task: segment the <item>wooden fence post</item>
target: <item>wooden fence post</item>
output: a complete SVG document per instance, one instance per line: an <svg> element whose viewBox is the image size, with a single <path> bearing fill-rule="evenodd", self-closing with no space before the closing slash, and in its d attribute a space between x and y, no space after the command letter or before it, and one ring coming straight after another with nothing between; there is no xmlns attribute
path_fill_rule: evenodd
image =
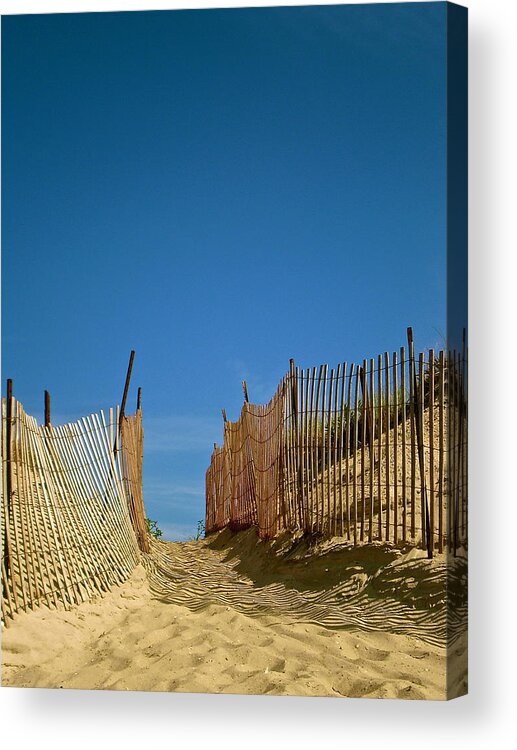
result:
<svg viewBox="0 0 517 750"><path fill-rule="evenodd" d="M429 443L430 447L429 460L430 503L430 531L432 547L434 550L435 524L436 520L435 505L435 485L434 456L434 442L435 438L434 421L435 382L435 359L434 350L430 348L429 355L429 384L428 388L429 396Z"/></svg>
<svg viewBox="0 0 517 750"><path fill-rule="evenodd" d="M401 386L402 404L402 428L401 432L402 442L402 460L401 464L402 478L402 484L401 488L402 496L402 539L406 543L407 533L407 509L406 486L406 425L407 409L406 378L406 368L405 349L401 346L400 352Z"/></svg>
<svg viewBox="0 0 517 750"><path fill-rule="evenodd" d="M11 439L12 421L12 408L13 386L12 379L7 379L6 412L5 453L5 479L6 505L7 513L4 519L5 531L3 542L5 571L9 571L10 567L11 553L9 535L9 522L11 507L12 485L12 443Z"/></svg>
<svg viewBox="0 0 517 750"><path fill-rule="evenodd" d="M362 400L365 405L365 427L366 439L368 442L368 446L372 441L372 425L370 420L369 409L367 374L367 363L365 359L363 362L363 366L360 371L361 373L360 383Z"/></svg>
<svg viewBox="0 0 517 750"><path fill-rule="evenodd" d="M367 385L366 381L367 373L367 360L364 358L362 367L360 368L362 397L361 402L361 492L361 515L360 540L364 542L365 524L365 520L366 516L365 511L365 447L366 441L370 436L367 437L368 407Z"/></svg>
<svg viewBox="0 0 517 750"><path fill-rule="evenodd" d="M417 379L416 368L413 366L414 392L414 400L415 398L414 410L419 463L421 479L422 507L422 544L426 545L429 560L433 557L432 539L430 532L429 508L427 494L427 489L425 477L425 466L423 440L423 427L419 405L419 400L423 403L423 372L421 372L421 391L419 399L419 389ZM407 327L408 344L413 355L413 336L412 327ZM421 359L421 367L423 366Z"/></svg>
<svg viewBox="0 0 517 750"><path fill-rule="evenodd" d="M130 357L126 377L123 395L120 409L119 420L119 427L121 426L123 418L125 414L125 408L130 382L134 359L135 354L135 350L131 350Z"/></svg>
<svg viewBox="0 0 517 750"><path fill-rule="evenodd" d="M398 375L398 361L397 352L395 351L392 358L393 366L393 458L393 475L394 497L393 530L393 540L396 545L399 539L398 526L399 519L398 514L398 499L399 495L398 488L398 440L399 398Z"/></svg>
<svg viewBox="0 0 517 750"><path fill-rule="evenodd" d="M6 485L7 483L6 491L7 509L9 514L11 506L12 484L12 447L11 443L12 425L12 409L13 387L13 383L12 379L7 379L6 417Z"/></svg>
<svg viewBox="0 0 517 750"><path fill-rule="evenodd" d="M45 427L49 427L51 424L51 403L50 394L46 389L44 392L44 419Z"/></svg>
<svg viewBox="0 0 517 750"><path fill-rule="evenodd" d="M360 377L360 366L357 366L356 370L354 392L354 398L353 449L353 455L352 459L353 469L353 504L354 526L353 533L355 547L357 544L357 519L358 515L357 466L357 450L359 436L358 429L358 388Z"/></svg>

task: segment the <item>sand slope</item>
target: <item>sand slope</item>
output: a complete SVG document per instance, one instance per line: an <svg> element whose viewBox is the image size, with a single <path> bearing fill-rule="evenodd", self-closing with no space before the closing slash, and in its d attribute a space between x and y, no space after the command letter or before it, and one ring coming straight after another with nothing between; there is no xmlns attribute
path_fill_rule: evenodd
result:
<svg viewBox="0 0 517 750"><path fill-rule="evenodd" d="M332 570L325 549L310 555L300 544L288 552L258 543L252 530L232 537L226 532L198 542L156 544L152 561L138 566L129 580L100 599L67 612L42 609L19 616L3 634L3 685L21 686L202 692L445 699L445 649L429 638L419 636L417 617L408 633L389 632L389 619L382 623L383 602L395 600L380 586L376 602L378 625L369 631L350 621L347 625L317 624L305 616L316 599L326 596L335 610L336 592L349 591L348 602L354 594L345 583L350 579L345 557L334 557ZM355 566L355 588L376 575L362 572L361 554L354 554L348 563ZM420 585L406 588L414 594L406 609L414 611ZM309 609L288 609L293 596L295 602L305 601ZM388 568L403 558L400 552L383 565ZM241 589L237 602L231 599L238 578ZM464 675L457 674L457 691L463 691ZM281 587L288 597L283 596L277 582L280 571L283 577ZM460 652L464 647L460 638L455 646ZM248 600L239 605L247 588Z"/></svg>

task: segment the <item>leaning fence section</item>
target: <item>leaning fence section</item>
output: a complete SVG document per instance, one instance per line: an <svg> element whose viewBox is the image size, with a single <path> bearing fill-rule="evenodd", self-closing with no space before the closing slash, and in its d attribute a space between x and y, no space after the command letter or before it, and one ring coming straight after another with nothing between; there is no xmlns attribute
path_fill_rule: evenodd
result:
<svg viewBox="0 0 517 750"><path fill-rule="evenodd" d="M419 544L430 552L465 548L467 539L467 419L464 352L429 352L416 354L411 340L408 347L354 364L341 363L329 371L328 365L306 369L297 368L293 362L270 403L261 407L245 402L238 422L225 422L223 446L216 446L206 476L206 531L211 532L227 525L235 529L256 525L261 538L269 538L284 530L343 537L355 544L381 541Z"/></svg>
<svg viewBox="0 0 517 750"><path fill-rule="evenodd" d="M119 417L120 437L120 455L125 494L132 526L137 539L139 548L142 552L150 553L149 535L147 527L143 495L143 430L141 409L137 409L136 415L125 416Z"/></svg>
<svg viewBox="0 0 517 750"><path fill-rule="evenodd" d="M141 485L142 461L142 436L141 413L120 419L117 410L111 409L106 417L103 411L62 426L38 425L36 419L25 413L21 403L11 397L2 402L2 467L3 471L2 516L2 610L4 621L21 611L26 611L44 603L51 607L69 606L85 601L125 580L138 562L140 550L146 551L148 545Z"/></svg>

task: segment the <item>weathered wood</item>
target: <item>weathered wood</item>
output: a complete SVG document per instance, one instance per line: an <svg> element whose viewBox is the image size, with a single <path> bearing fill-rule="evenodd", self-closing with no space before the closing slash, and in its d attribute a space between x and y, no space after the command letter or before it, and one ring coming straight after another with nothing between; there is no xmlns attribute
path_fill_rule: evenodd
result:
<svg viewBox="0 0 517 750"><path fill-rule="evenodd" d="M449 351L447 354L448 362L447 401L447 429L448 433L447 450L447 530L448 548L449 552L453 552L454 548L454 534L453 525L455 496L454 477L454 464L455 452L454 448L455 432L455 378L454 353Z"/></svg>
<svg viewBox="0 0 517 750"><path fill-rule="evenodd" d="M434 427L435 387L435 371L434 350L430 348L428 362L428 387L429 399L428 403L429 417L429 490L430 516L430 528L431 544L433 551L435 546L435 480L434 451L435 431Z"/></svg>
<svg viewBox="0 0 517 750"><path fill-rule="evenodd" d="M315 438L315 419L314 415L315 403L315 392L317 368L313 367L311 375L311 383L309 411L310 417L308 429L308 443L310 447L310 515L309 528L310 532L314 533L316 526L317 492L318 479L317 478L317 452Z"/></svg>
<svg viewBox="0 0 517 750"><path fill-rule="evenodd" d="M13 383L12 379L7 379L6 400L6 434L5 438L6 454L6 490L7 512L7 516L9 519L12 497L12 430L13 408Z"/></svg>
<svg viewBox="0 0 517 750"><path fill-rule="evenodd" d="M286 486L286 492L287 502L285 506L288 518L292 519L293 511L295 504L295 492L296 472L293 464L295 459L294 452L293 427L293 406L292 402L293 396L293 388L291 372L286 379L286 386L284 399L285 407L285 416L287 432L286 459L286 466L287 470L285 486Z"/></svg>
<svg viewBox="0 0 517 750"><path fill-rule="evenodd" d="M399 539L398 528L398 488L399 484L398 475L398 415L399 403L398 380L398 369L397 351L393 352L393 443L393 471L394 503L393 523L394 525L393 540L396 545Z"/></svg>
<svg viewBox="0 0 517 750"><path fill-rule="evenodd" d="M133 499L137 494L136 480L141 490L141 451L136 451L122 441L123 459L113 453L113 443L117 446L112 415L109 426L104 422L104 415L87 417L72 425L58 427L37 424L35 419L26 415L21 404L14 399L11 392L11 431L13 478L12 504L7 518L7 492L3 496L2 519L5 538L9 537L9 525L12 530L12 558L7 566L2 560L2 573L5 603L2 611L11 617L22 609L27 610L43 604L54 607L60 604L67 608L85 601L125 580L138 561L138 548L129 517L125 485L130 484ZM141 416L139 412L136 417L124 417L124 426L129 425L137 444L142 446ZM7 405L2 412L2 436L7 430ZM140 528L145 517L142 498Z"/></svg>
<svg viewBox="0 0 517 750"><path fill-rule="evenodd" d="M328 377L328 365L324 364L322 374L323 374L322 391L321 414L321 468L320 472L321 480L321 505L319 511L318 525L320 533L324 533L325 521L325 480L326 454L327 432L325 428L327 387ZM328 506L328 497L327 504Z"/></svg>
<svg viewBox="0 0 517 750"><path fill-rule="evenodd" d="M6 577L12 576L11 566L12 560L10 532L9 530L12 484L11 447L12 391L12 379L7 379L7 394L5 404L2 398L2 498L3 502L2 513L2 519L3 531L2 535L3 543L3 564ZM11 612L17 610L17 601L10 602Z"/></svg>
<svg viewBox="0 0 517 750"><path fill-rule="evenodd" d="M24 483L24 469L22 456L20 454L23 413L19 405L16 401L13 405L13 417L14 435L11 460L16 469L16 492L13 492L12 505L13 526L18 550L18 580L21 591L24 608L26 612L32 605L34 595L32 589L32 584L28 570L31 561L24 521L24 510L28 500Z"/></svg>
<svg viewBox="0 0 517 750"><path fill-rule="evenodd" d="M452 448L453 458L453 495L454 499L453 506L453 553L456 557L459 545L459 515L460 493L460 462L461 438L460 386L459 381L460 355L454 351L453 359L454 377L454 398L453 402L454 420L454 436Z"/></svg>
<svg viewBox="0 0 517 750"><path fill-rule="evenodd" d="M347 537L350 541L351 533L351 529L350 524L351 520L350 507L350 469L349 465L351 452L351 442L350 438L351 434L352 396L352 383L355 372L355 363L351 364L347 393L347 408L346 431L346 457L345 461L346 481L346 507L347 529Z"/></svg>
<svg viewBox="0 0 517 750"><path fill-rule="evenodd" d="M409 381L410 395L409 394L410 410L409 416L410 422L410 446L411 450L410 457L410 481L411 495L410 499L411 503L411 538L414 542L416 538L416 450L415 405L416 393L415 389L416 379L414 348L412 329L408 328L409 377Z"/></svg>
<svg viewBox="0 0 517 750"><path fill-rule="evenodd" d="M332 532L334 536L338 534L338 484L337 480L338 472L339 431L338 421L339 407L338 397L339 391L339 387L341 383L341 363L339 363L336 372L334 387L334 401L333 424L333 453L332 457L333 473L333 491Z"/></svg>
<svg viewBox="0 0 517 750"><path fill-rule="evenodd" d="M427 486L425 468L424 435L424 382L425 366L424 353L420 353L419 358L419 384L415 383L415 391L417 398L417 402L415 405L416 427L420 476L421 494L421 515L422 545L427 551L429 559L433 557L430 528L429 506L427 492Z"/></svg>
<svg viewBox="0 0 517 750"><path fill-rule="evenodd" d="M357 460L359 432L358 415L358 400L360 373L360 367L357 367L356 372L354 394L354 414L353 418L354 422L353 466L353 531L354 545L357 545L358 537L357 531L358 513L358 501L357 478Z"/></svg>
<svg viewBox="0 0 517 750"><path fill-rule="evenodd" d="M131 377L135 354L135 350L131 350L130 357L126 377L123 394L122 400L120 408L120 419L121 421L125 414L125 408L129 389Z"/></svg>
<svg viewBox="0 0 517 750"><path fill-rule="evenodd" d="M360 371L361 377L362 398L361 401L361 485L361 517L360 540L364 542L366 513L365 502L365 467L367 431L366 425L367 421L367 387L366 383L367 373L367 362L365 358Z"/></svg>
<svg viewBox="0 0 517 750"><path fill-rule="evenodd" d="M408 357L405 348L378 356L376 369L374 359L364 361L361 367L327 369L326 365L300 372L291 362L290 371L283 381L284 436L281 442L281 479L277 492L272 485L268 499L271 524L267 529L300 528L307 532L327 535L342 534L355 543L378 540L421 543L431 556L435 546L435 535L444 539L440 520L444 503L443 485L446 474L442 448L436 458L435 420L444 430L444 383L437 383L433 351L429 365L421 352L416 363L412 332L408 329ZM451 469L457 498L449 520L449 537L456 531L457 542L463 538L464 518L462 436L454 440L459 458ZM240 457L231 471L246 478L247 485L233 478L234 504L243 519L250 517L249 502L242 506L243 491L249 499L255 480ZM231 433L234 444L229 453L239 450L243 438L240 425L233 422L231 430L225 430L225 446ZM252 443L264 441L264 434L249 426L247 434ZM284 520L271 509L283 494ZM215 476L218 457L213 453L214 470L207 478L207 488ZM271 444L265 440L265 452L271 452ZM268 413L263 410L264 423L269 424ZM420 508L415 507L417 493L420 498ZM464 419L457 416L457 430ZM463 387L456 378L458 394Z"/></svg>
<svg viewBox="0 0 517 750"><path fill-rule="evenodd" d="M461 498L461 540L465 544L467 540L468 524L468 505L467 501L468 493L468 455L466 437L468 420L467 397L467 389L468 385L467 381L466 340L466 329L463 328L462 335L461 364L459 376L460 380L461 420L461 444L460 451L461 473L461 482L460 486Z"/></svg>
<svg viewBox="0 0 517 750"><path fill-rule="evenodd" d="M304 415L304 466L305 508L303 531L309 533L311 526L311 514L312 484L311 461L312 452L310 444L311 433L310 430L310 413L311 407L310 400L310 391L313 380L310 369L307 369L305 375Z"/></svg>
<svg viewBox="0 0 517 750"><path fill-rule="evenodd" d="M318 376L316 388L315 404L313 429L314 435L315 472L315 485L316 497L315 508L313 516L313 532L319 530L320 514L320 483L319 479L320 473L319 458L321 453L320 432L318 419L321 384L325 366L321 365L318 372ZM323 497L321 497L321 505L323 502Z"/></svg>
<svg viewBox="0 0 517 750"><path fill-rule="evenodd" d="M46 427L49 427L51 423L51 400L49 391L45 390L44 393L44 423Z"/></svg>
<svg viewBox="0 0 517 750"><path fill-rule="evenodd" d="M326 428L327 444L326 448L327 454L327 492L326 517L327 521L323 528L323 533L331 534L332 524L332 502L331 498L332 488L331 474L332 468L332 448L333 430L332 425L333 403L333 398L335 371L331 368L328 390L328 409L326 417Z"/></svg>
<svg viewBox="0 0 517 750"><path fill-rule="evenodd" d="M299 516L298 529L305 529L306 525L307 507L308 502L307 493L306 470L305 459L306 455L305 436L305 417L306 407L304 370L297 367L296 372L297 383L299 383L299 397L297 400L298 420L297 418L298 442L298 462L299 472L298 483L300 495L298 503L299 509Z"/></svg>
<svg viewBox="0 0 517 750"><path fill-rule="evenodd" d="M459 509L460 513L458 530L460 544L465 543L467 534L466 503L466 488L467 479L465 467L466 461L466 446L465 435L467 414L466 413L465 372L465 351L464 353L465 342L463 341L462 355L458 355L458 373L459 389L458 393L459 405L459 473ZM465 337L465 330L463 333Z"/></svg>
<svg viewBox="0 0 517 750"><path fill-rule="evenodd" d="M347 378L347 363L344 362L341 383L341 389L339 415L339 446L337 463L339 474L339 499L340 535L344 537L344 524L343 501L343 471L344 451L345 447L344 442L346 414L346 403L345 398ZM345 480L348 481L348 476Z"/></svg>
<svg viewBox="0 0 517 750"><path fill-rule="evenodd" d="M383 538L383 523L382 500L382 478L383 440L383 397L382 374L382 356L378 354L377 367L377 421L378 427L377 431L378 439L377 485L378 497L378 538L380 542Z"/></svg>
<svg viewBox="0 0 517 750"><path fill-rule="evenodd" d="M406 416L407 412L406 393L406 368L405 349L401 346L400 351L401 385L402 404L401 423L401 473L402 479L401 483L402 503L402 538L405 543L407 539L407 499L406 494L407 490L406 483L406 473L407 469L406 462Z"/></svg>
<svg viewBox="0 0 517 750"><path fill-rule="evenodd" d="M376 435L375 430L376 419L375 418L375 375L374 370L375 362L373 358L370 361L370 380L369 403L370 426L369 449L369 463L370 467L369 476L369 491L370 495L369 510L369 525L368 540L371 544L373 540L374 510L374 468L375 461L374 444Z"/></svg>
<svg viewBox="0 0 517 750"><path fill-rule="evenodd" d="M35 549L35 532L31 522L31 510L34 505L34 490L28 470L27 464L25 430L19 429L17 437L17 473L18 495L20 527L22 531L23 547L25 551L24 558L25 575L27 579L29 606L32 608L40 603L41 587L38 581L38 573L40 569L40 561Z"/></svg>
<svg viewBox="0 0 517 750"><path fill-rule="evenodd" d="M386 522L385 531L385 537L386 541L390 541L391 536L390 531L390 522L391 518L390 507L390 484L391 474L390 470L391 454L391 441L390 437L391 421L391 405L390 366L390 359L389 354L387 351L384 356L385 366L385 452L385 501L386 505L385 512L385 518Z"/></svg>
<svg viewBox="0 0 517 750"><path fill-rule="evenodd" d="M445 459L444 455L446 446L445 445L444 409L445 401L445 374L446 368L444 352L442 350L439 354L439 456L439 464L438 471L439 475L438 486L438 552L443 553L444 530L443 517L444 495L444 477Z"/></svg>

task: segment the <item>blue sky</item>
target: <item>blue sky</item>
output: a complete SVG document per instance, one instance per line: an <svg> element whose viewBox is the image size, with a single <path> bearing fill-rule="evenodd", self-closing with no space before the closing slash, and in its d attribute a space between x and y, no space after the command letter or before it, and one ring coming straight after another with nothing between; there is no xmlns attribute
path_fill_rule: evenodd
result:
<svg viewBox="0 0 517 750"><path fill-rule="evenodd" d="M169 539L192 535L204 513L204 476L214 441L222 440L222 406L236 420L242 401L241 379L246 378L252 402L268 401L293 356L300 366L357 361L403 345L407 325L413 325L417 347L442 346L445 333L445 2L376 5L22 16L2 18L3 312L3 375L14 379L15 394L30 412L41 418L44 388L51 392L55 423L119 403L130 349L137 350L129 409L134 406L137 386L142 386L146 443L144 488L148 516L157 519Z"/></svg>

